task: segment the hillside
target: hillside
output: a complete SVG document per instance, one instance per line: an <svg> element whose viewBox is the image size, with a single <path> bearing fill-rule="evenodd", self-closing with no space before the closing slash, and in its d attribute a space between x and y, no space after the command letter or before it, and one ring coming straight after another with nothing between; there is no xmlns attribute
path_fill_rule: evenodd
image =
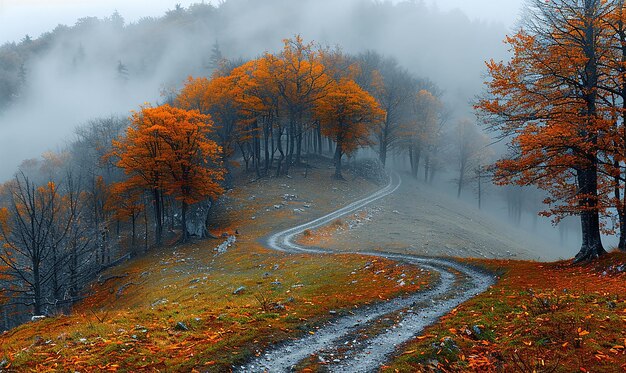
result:
<svg viewBox="0 0 626 373"><path fill-rule="evenodd" d="M418 182L410 176L402 173L402 183L398 191L384 200L374 203L334 226L328 227L302 238L301 242L322 247L346 250L381 250L420 255L462 257L546 260L553 260L570 256L564 249L548 245L539 238L529 237L528 233L513 227L423 183ZM359 242L358 249L354 243Z"/></svg>
<svg viewBox="0 0 626 373"><path fill-rule="evenodd" d="M428 264L423 268L399 257L400 261L353 254L288 254L269 251L260 244L269 233L307 222L378 190L380 186L347 172L347 181L332 180L330 162L293 175L288 178L255 180L241 174L236 181L241 186L228 192L217 208L214 233L224 238L159 249L104 273L93 283L86 299L75 306L71 315L52 317L26 324L0 336L0 371L22 371L28 369L63 371L69 367L81 371L228 371L272 351L278 342L299 341L305 337L323 337L334 324L369 310L363 306L400 304L400 309L364 325L365 330L347 336L355 339L349 346L326 344L323 351L310 350L311 358L300 362L297 371L325 371L327 365L339 362L350 371L361 366L360 350L368 351L368 339L375 340L396 328L409 338L415 335L410 317L422 319L421 312L451 295L430 297L452 273L456 290L469 286L469 280L455 271L447 273ZM622 319L623 295L624 258L614 256L592 267L573 267L566 263L544 265L533 262L471 260L467 262L501 275L500 281L486 293L457 308L397 351L391 343L392 355L375 355L386 360L391 357L389 372L440 369L462 371L471 366L490 371L499 368L514 369L510 356L525 356L513 348L531 349L538 354L521 361L525 364L540 364L544 355L551 366L564 356L566 372L575 366L594 367L589 363L613 364L624 357ZM337 228L353 218L345 218L300 239L306 241L325 231L327 243L351 250L367 251L370 236L363 233L377 223L361 211L354 214L370 222L348 231ZM550 336L550 343L562 345L560 352L540 347L545 335L540 332L527 337L522 330L529 319ZM485 242L485 236L506 244L508 238L483 228L481 234L471 237L472 228L464 230L466 245ZM432 199L432 208L421 213L436 218L457 204L444 198ZM402 188L365 209L372 212L395 208L393 200L404 197ZM478 218L463 218L461 210L449 225L472 227ZM555 337L561 322L579 331ZM462 335L463 326L476 324L481 335ZM412 238L397 232L394 249ZM584 282L564 280L573 276L584 276ZM572 360L577 351L586 357L579 362ZM608 292L602 290L606 280L614 284ZM558 286L567 288L567 295L560 296ZM414 183L403 179L403 186L415 187ZM501 333L511 331L518 337L510 338ZM500 344L504 355L493 354ZM590 324L589 317L606 321ZM416 301L422 297L429 297L429 302ZM598 338L607 338L600 347ZM344 242L352 234L350 246Z"/></svg>
<svg viewBox="0 0 626 373"><path fill-rule="evenodd" d="M330 178L332 172L325 166L307 171L306 179L300 172L287 179L266 179L253 182L243 175L239 181L242 186L229 192L218 209L214 234L235 234L236 242L215 250L226 239L199 241L186 245L160 249L101 274L84 301L75 306L71 315L54 317L26 324L0 336L0 371L33 369L60 370L71 367L85 371L120 370L180 370L225 371L233 364L245 361L273 343L311 333L325 320L359 306L414 292L428 285L432 276L416 267L382 259L377 260L357 255L326 256L277 254L261 247L258 239L272 231L311 219L345 204L377 188L365 179L350 177L351 181L336 181ZM408 279L401 286L399 279Z"/></svg>

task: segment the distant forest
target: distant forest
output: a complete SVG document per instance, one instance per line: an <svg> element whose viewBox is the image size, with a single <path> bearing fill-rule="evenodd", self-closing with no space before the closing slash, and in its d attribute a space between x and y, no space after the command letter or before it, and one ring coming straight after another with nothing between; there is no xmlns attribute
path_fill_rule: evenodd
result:
<svg viewBox="0 0 626 373"><path fill-rule="evenodd" d="M308 40L341 46L351 53L372 49L395 56L414 73L431 76L435 69L440 69L443 87L464 87L470 79L473 89L480 85L480 73L489 48L501 45L502 26L472 23L462 13L441 13L430 8L422 2L405 2L395 5L391 3L362 0L336 2L307 0L301 1L272 0L260 2L249 0L228 0L217 6L201 3L185 8L178 5L159 18L144 18L130 24L117 12L103 19L92 17L81 18L72 26L61 25L39 37L25 35L22 40L5 44L0 47L0 110L27 93L29 87L37 91L42 73L38 64L52 56L56 70L64 75L96 69L103 77L139 82L155 79L164 86L179 84L187 75L199 75L210 70L210 53L217 41L227 58L252 58L266 50L274 50L280 47L280 40L300 33ZM464 101L474 93L470 87L465 94L454 89L450 94ZM466 59L467 69L462 72L455 71L454 59ZM325 11L328 6L336 10L332 15ZM447 44L450 48L428 48ZM429 38L418 37L427 33ZM478 54L479 58L468 57ZM423 68L423 72L413 70Z"/></svg>

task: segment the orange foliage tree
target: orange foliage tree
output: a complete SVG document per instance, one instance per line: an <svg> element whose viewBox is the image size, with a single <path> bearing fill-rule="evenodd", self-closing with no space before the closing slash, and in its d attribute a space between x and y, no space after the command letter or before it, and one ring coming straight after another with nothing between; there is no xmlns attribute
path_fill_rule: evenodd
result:
<svg viewBox="0 0 626 373"><path fill-rule="evenodd" d="M342 180L342 158L344 154L350 154L360 147L369 145L372 129L374 125L385 119L385 113L374 98L351 80L342 80L332 86L329 93L316 102L315 112L321 123L323 134L333 139L337 143L334 157L335 165L335 177Z"/></svg>
<svg viewBox="0 0 626 373"><path fill-rule="evenodd" d="M214 123L214 130L212 133L216 135L216 140L223 150L222 159L225 164L230 156L234 153L236 145L241 137L241 133L239 124L240 120L240 110L235 95L234 79L230 76L215 76L210 79L205 77L195 78L190 77L176 99L176 105L186 110L196 110L203 114L210 115Z"/></svg>
<svg viewBox="0 0 626 373"><path fill-rule="evenodd" d="M161 198L162 194L171 195L181 203L182 240L187 242L187 214L189 205L207 198L214 198L223 192L219 182L223 180L224 172L221 161L221 148L208 137L212 129L211 117L196 110L185 110L166 105L157 107L144 107L141 111L133 113L131 125L127 131L126 136L114 142L113 155L118 158L118 166L122 168L129 177L124 182L129 189L137 188L150 191L152 195L155 214L155 234L157 246L162 243L162 213Z"/></svg>
<svg viewBox="0 0 626 373"><path fill-rule="evenodd" d="M578 214L581 219L583 244L575 259L581 261L594 259L605 253L601 240L600 215L607 209L605 185L600 161L603 137L612 123L603 111L600 89L606 76L602 70L604 55L603 23L610 6L598 0L558 0L544 1L534 0L530 8L531 12L527 28L506 39L514 55L507 63L490 61L488 65L491 79L486 83L488 94L477 105L478 112L492 130L497 131L502 138L511 138L511 156L497 162L496 178L500 183L533 184L549 192L547 215L560 216Z"/></svg>

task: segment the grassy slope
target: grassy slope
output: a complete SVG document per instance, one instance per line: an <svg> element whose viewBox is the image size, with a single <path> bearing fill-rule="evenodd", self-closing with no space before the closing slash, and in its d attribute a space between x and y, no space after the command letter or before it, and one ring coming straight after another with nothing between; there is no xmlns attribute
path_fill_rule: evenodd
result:
<svg viewBox="0 0 626 373"><path fill-rule="evenodd" d="M28 370L133 371L180 370L223 371L274 343L314 332L319 324L331 316L331 309L343 314L356 306L391 298L424 287L430 280L425 272L389 261L349 255L333 256L285 255L267 251L256 241L271 231L313 218L355 199L376 187L361 179L342 182L331 180L329 169L315 169L306 180L300 174L291 179L267 180L249 184L240 179L244 186L230 193L221 209L218 232L240 230L237 245L219 256L211 249L221 241L202 241L180 247L160 249L105 273L103 277L124 276L93 285L89 299L75 307L73 316L62 316L24 325L0 336L0 370ZM273 207L282 202L284 193L306 196L287 203L280 210ZM301 207L306 201L313 206L305 212L294 213L293 208ZM398 281L403 274L410 279L405 286L399 288ZM232 294L240 285L247 288L240 294ZM189 331L176 328L181 321Z"/></svg>
<svg viewBox="0 0 626 373"><path fill-rule="evenodd" d="M500 281L488 292L464 304L402 349L404 353L381 371L388 372L438 371L573 372L611 372L626 371L626 255L614 253L591 265L575 266L568 262L544 263L512 261L467 260L471 263L489 268L502 274ZM479 328L480 334L475 333L475 326Z"/></svg>

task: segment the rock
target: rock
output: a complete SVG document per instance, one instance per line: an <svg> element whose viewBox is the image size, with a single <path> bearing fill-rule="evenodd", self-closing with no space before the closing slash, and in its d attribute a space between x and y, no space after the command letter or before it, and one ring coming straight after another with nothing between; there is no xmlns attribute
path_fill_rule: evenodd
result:
<svg viewBox="0 0 626 373"><path fill-rule="evenodd" d="M356 161L351 167L356 175L372 181L380 185L382 185L388 182L389 178L380 160L373 158Z"/></svg>
<svg viewBox="0 0 626 373"><path fill-rule="evenodd" d="M246 289L246 287L245 286L241 286L237 288L233 293L233 295L238 295L243 293Z"/></svg>
<svg viewBox="0 0 626 373"><path fill-rule="evenodd" d="M303 207L308 209L311 208L312 205L307 203L306 202L303 206Z"/></svg>
<svg viewBox="0 0 626 373"><path fill-rule="evenodd" d="M288 298L284 301L287 303L293 303L295 302L295 298L291 297Z"/></svg>
<svg viewBox="0 0 626 373"><path fill-rule="evenodd" d="M282 205L274 205L273 207L278 210L279 209L283 208L282 207Z"/></svg>
<svg viewBox="0 0 626 373"><path fill-rule="evenodd" d="M162 298L155 301L150 305L153 307L154 307L166 304L168 303L168 299L164 298Z"/></svg>
<svg viewBox="0 0 626 373"><path fill-rule="evenodd" d="M281 303L279 301L278 303L274 303L271 305L271 309L275 311L283 311L287 308Z"/></svg>
<svg viewBox="0 0 626 373"><path fill-rule="evenodd" d="M338 314L337 313L335 310L331 310L330 309L329 314L334 315Z"/></svg>
<svg viewBox="0 0 626 373"><path fill-rule="evenodd" d="M607 307L612 310L614 310L617 306L617 305L614 301L611 301L607 302Z"/></svg>
<svg viewBox="0 0 626 373"><path fill-rule="evenodd" d="M277 280L272 282L271 281L271 285L275 286L279 286L283 284L279 281Z"/></svg>
<svg viewBox="0 0 626 373"><path fill-rule="evenodd" d="M175 330L182 331L187 331L190 329L182 322L178 322L175 327Z"/></svg>
<svg viewBox="0 0 626 373"><path fill-rule="evenodd" d="M45 319L47 317L44 315L39 315L37 316L33 316L31 317L31 321L33 321L33 322Z"/></svg>
<svg viewBox="0 0 626 373"><path fill-rule="evenodd" d="M475 335L479 336L482 332L481 328L477 325L475 325L472 327L472 331L473 331Z"/></svg>
<svg viewBox="0 0 626 373"><path fill-rule="evenodd" d="M273 271L275 271L279 269L280 267L278 264L274 264L273 269Z"/></svg>
<svg viewBox="0 0 626 373"><path fill-rule="evenodd" d="M191 279L193 280L189 281L189 284L195 284L200 282L200 279Z"/></svg>

